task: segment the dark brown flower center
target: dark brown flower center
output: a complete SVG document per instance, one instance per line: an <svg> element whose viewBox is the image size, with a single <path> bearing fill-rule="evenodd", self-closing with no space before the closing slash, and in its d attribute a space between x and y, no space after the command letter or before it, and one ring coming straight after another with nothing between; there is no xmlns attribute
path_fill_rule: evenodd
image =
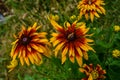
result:
<svg viewBox="0 0 120 80"><path fill-rule="evenodd" d="M91 5L92 4L92 0L88 0L88 4Z"/></svg>
<svg viewBox="0 0 120 80"><path fill-rule="evenodd" d="M26 37L25 37L23 38L23 42L25 42L29 39Z"/></svg>
<svg viewBox="0 0 120 80"><path fill-rule="evenodd" d="M99 76L98 71L94 70L91 72L91 74L93 79L96 80Z"/></svg>
<svg viewBox="0 0 120 80"><path fill-rule="evenodd" d="M67 38L69 41L73 41L75 38L75 34L73 33L69 33L71 34L68 34Z"/></svg>

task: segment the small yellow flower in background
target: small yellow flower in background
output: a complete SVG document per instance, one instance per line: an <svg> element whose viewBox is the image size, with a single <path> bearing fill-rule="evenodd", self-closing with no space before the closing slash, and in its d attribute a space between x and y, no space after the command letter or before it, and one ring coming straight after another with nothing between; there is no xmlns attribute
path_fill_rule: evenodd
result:
<svg viewBox="0 0 120 80"><path fill-rule="evenodd" d="M66 21L66 25L64 25L64 27L61 26L53 20L50 20L50 21L52 25L57 31L58 32L54 32L50 35L52 35L52 38L49 40L53 43L53 47L55 47L54 52L55 50L55 55L56 57L59 52L61 53L62 63L63 64L66 60L67 57L65 56L69 56L70 61L73 63L76 61L74 60L76 57L77 62L81 67L82 65L82 58L86 58L84 59L88 60L88 56L87 51L91 50L94 51L94 50L90 45L89 43L91 42L95 42L91 39L90 39L86 37L91 36L91 34L87 34L87 33L89 30L89 28L86 28L86 27L85 23L77 23L77 21L76 21L71 24L67 22Z"/></svg>
<svg viewBox="0 0 120 80"><path fill-rule="evenodd" d="M95 15L98 19L100 17L98 13L103 14L105 14L105 9L101 6L105 5L104 0L81 0L78 5L79 6L77 6L80 11L79 18L81 19L84 14L87 21L89 18L90 18L93 23L94 17Z"/></svg>
<svg viewBox="0 0 120 80"><path fill-rule="evenodd" d="M76 15L72 15L70 18L70 20L72 20L76 19Z"/></svg>
<svg viewBox="0 0 120 80"><path fill-rule="evenodd" d="M11 64L6 67L10 70L7 72L11 72L18 64L17 60L13 60L9 63Z"/></svg>
<svg viewBox="0 0 120 80"><path fill-rule="evenodd" d="M59 21L59 16L57 15L50 14L49 18L56 21Z"/></svg>
<svg viewBox="0 0 120 80"><path fill-rule="evenodd" d="M93 30L96 30L98 28L94 27Z"/></svg>
<svg viewBox="0 0 120 80"><path fill-rule="evenodd" d="M116 25L114 27L114 31L116 32L120 31L120 26Z"/></svg>
<svg viewBox="0 0 120 80"><path fill-rule="evenodd" d="M112 51L112 56L116 58L120 57L120 51L116 49Z"/></svg>
<svg viewBox="0 0 120 80"><path fill-rule="evenodd" d="M24 65L25 62L27 65L30 65L30 61L32 64L41 64L42 60L42 56L40 55L44 55L48 57L50 56L49 52L51 51L48 49L48 47L50 44L47 39L46 36L47 33L45 32L37 32L37 31L40 27L39 25L37 28L37 23L33 23L35 24L31 27L30 26L27 30L24 26L22 26L22 30L18 33L18 37L16 36L15 35L16 39L12 44L13 45L11 51L11 53L10 54L14 61L15 60L17 56L19 58L22 65Z"/></svg>
<svg viewBox="0 0 120 80"><path fill-rule="evenodd" d="M82 68L79 68L80 72L85 73L86 74L86 78L82 78L81 80L102 80L106 78L104 75L105 73L106 75L106 71L102 69L102 68L98 63L95 68L93 65L94 64L88 64L90 65L84 64Z"/></svg>

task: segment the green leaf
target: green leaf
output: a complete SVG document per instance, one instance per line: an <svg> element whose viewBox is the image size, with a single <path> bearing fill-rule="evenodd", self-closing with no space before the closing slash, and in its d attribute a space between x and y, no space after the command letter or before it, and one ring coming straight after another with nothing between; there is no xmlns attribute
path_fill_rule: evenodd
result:
<svg viewBox="0 0 120 80"><path fill-rule="evenodd" d="M120 74L119 76L120 70L120 61L118 60L113 61L111 64L110 64L108 72L109 76L112 80L120 80Z"/></svg>
<svg viewBox="0 0 120 80"><path fill-rule="evenodd" d="M34 78L33 77L29 75L25 75L25 79L23 80L34 80Z"/></svg>
<svg viewBox="0 0 120 80"><path fill-rule="evenodd" d="M96 40L96 45L98 45L104 48L109 48L114 44L112 43L107 43L103 41L99 40Z"/></svg>

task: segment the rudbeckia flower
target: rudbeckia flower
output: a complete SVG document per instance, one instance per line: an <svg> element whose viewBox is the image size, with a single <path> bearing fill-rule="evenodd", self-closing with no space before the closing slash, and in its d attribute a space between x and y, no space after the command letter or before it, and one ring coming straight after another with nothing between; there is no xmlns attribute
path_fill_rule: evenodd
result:
<svg viewBox="0 0 120 80"><path fill-rule="evenodd" d="M27 65L30 65L30 61L32 64L40 64L42 62L42 58L41 55L44 55L48 57L50 56L48 47L50 44L47 39L46 36L47 33L45 32L37 32L37 31L40 27L39 25L37 28L37 23L33 23L35 24L31 27L30 26L27 30L24 26L22 26L22 30L18 33L18 37L16 36L15 35L16 40L12 43L13 47L12 45L11 53L10 54L14 61L15 60L17 56L19 58L22 65L24 65L25 62Z"/></svg>
<svg viewBox="0 0 120 80"><path fill-rule="evenodd" d="M98 13L103 14L105 14L105 9L101 6L105 5L104 0L81 0L78 5L79 6L77 6L80 11L79 19L80 18L82 18L82 14L83 16L84 14L87 21L89 19L89 15L92 22L93 22L94 17L95 15L98 19L100 17Z"/></svg>
<svg viewBox="0 0 120 80"><path fill-rule="evenodd" d="M7 72L11 72L18 64L18 61L17 60L13 60L9 63L11 64L6 67L10 70Z"/></svg>
<svg viewBox="0 0 120 80"><path fill-rule="evenodd" d="M88 60L88 56L87 51L91 50L94 51L94 50L91 46L90 48L89 42L93 42L93 40L85 37L90 36L92 35L90 34L91 35L86 34L89 30L89 28L86 28L85 23L77 23L77 21L75 21L75 22L71 24L67 22L66 21L66 26L63 27L58 24L53 20L50 20L50 21L52 25L57 31L58 32L54 32L50 35L52 35L52 38L49 40L53 43L53 47L55 47L54 52L55 50L55 55L56 57L58 53L61 53L62 63L63 64L66 60L66 56L69 56L70 61L74 63L75 59L74 61L75 57L77 61L80 66L82 65L82 60L83 56L86 60Z"/></svg>
<svg viewBox="0 0 120 80"><path fill-rule="evenodd" d="M105 79L104 73L105 75L106 73L106 71L102 69L102 68L98 63L95 68L93 65L94 64L90 64L88 65L84 64L82 69L81 67L79 70L83 73L85 73L87 77L80 80L101 80Z"/></svg>

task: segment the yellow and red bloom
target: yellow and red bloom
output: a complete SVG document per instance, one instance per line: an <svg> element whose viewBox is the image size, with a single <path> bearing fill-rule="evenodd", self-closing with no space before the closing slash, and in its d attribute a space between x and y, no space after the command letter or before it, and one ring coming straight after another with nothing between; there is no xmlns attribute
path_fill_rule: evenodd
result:
<svg viewBox="0 0 120 80"><path fill-rule="evenodd" d="M90 16L90 18L93 23L93 20L95 15L98 19L100 16L99 17L98 13L103 14L105 14L105 9L101 6L105 5L104 0L81 0L78 5L79 6L77 6L79 10L80 8L80 13L79 17L82 18L82 15L85 15L86 20L90 19L89 18L89 14Z"/></svg>
<svg viewBox="0 0 120 80"><path fill-rule="evenodd" d="M50 21L52 25L58 32L54 32L50 35L52 35L52 38L50 40L53 44L53 45L55 48L55 55L56 57L60 50L62 59L62 65L66 60L66 58L67 54L68 54L70 61L74 63L75 60L74 59L75 57L77 61L80 66L82 65L82 60L83 56L86 60L88 60L88 56L87 51L92 50L94 51L94 49L87 43L92 42L94 41L88 38L85 37L90 36L91 36L91 34L87 35L89 34L85 34L89 31L89 28L86 28L85 23L81 22L82 23L77 23L77 21L76 21L72 24L71 24L67 22L66 21L66 26L63 27L58 24L53 20L50 20Z"/></svg>
<svg viewBox="0 0 120 80"><path fill-rule="evenodd" d="M79 68L80 72L85 73L87 77L85 78L80 79L83 80L101 80L102 78L102 80L106 78L104 75L105 73L106 75L106 71L102 69L102 68L98 63L95 68L93 65L94 64L90 64L88 65L84 64L82 68Z"/></svg>
<svg viewBox="0 0 120 80"><path fill-rule="evenodd" d="M46 37L46 34L48 33L44 32L39 32L38 34L37 30L41 27L39 25L37 28L37 23L33 23L35 24L31 27L30 26L27 30L24 26L22 26L22 30L18 33L18 37L16 36L15 35L16 39L12 44L13 45L11 51L11 53L10 54L14 61L15 60L17 56L19 58L22 65L24 65L24 61L27 65L30 65L30 61L32 64L40 64L42 62L42 58L41 55L44 55L49 57L50 56L49 52L48 45L50 45Z"/></svg>

